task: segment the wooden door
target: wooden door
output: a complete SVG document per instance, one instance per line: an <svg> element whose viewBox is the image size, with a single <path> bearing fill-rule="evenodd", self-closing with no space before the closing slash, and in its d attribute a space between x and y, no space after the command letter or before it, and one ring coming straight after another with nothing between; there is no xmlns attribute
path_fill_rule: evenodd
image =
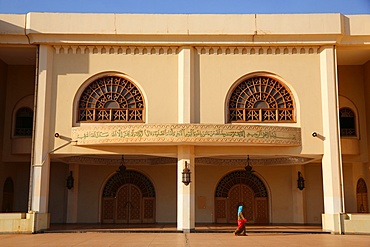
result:
<svg viewBox="0 0 370 247"><path fill-rule="evenodd" d="M142 216L142 197L140 189L136 186L131 184L124 184L118 191L116 197L116 206L115 223L141 223L142 221L141 214Z"/></svg>
<svg viewBox="0 0 370 247"><path fill-rule="evenodd" d="M230 189L228 199L228 222L231 223L236 223L237 221L237 216L238 206L241 205L243 206L243 213L244 217L249 221L247 222L254 222L255 219L254 214L255 216L254 203L254 193L252 189L248 186L244 184L237 184Z"/></svg>

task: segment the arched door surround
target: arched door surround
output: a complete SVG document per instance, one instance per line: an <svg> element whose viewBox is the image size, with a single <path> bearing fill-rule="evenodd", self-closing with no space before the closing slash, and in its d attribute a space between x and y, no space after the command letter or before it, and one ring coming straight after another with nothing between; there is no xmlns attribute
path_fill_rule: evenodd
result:
<svg viewBox="0 0 370 247"><path fill-rule="evenodd" d="M153 185L149 179L144 175L136 171L130 170L126 170L124 174L116 173L107 181L103 189L102 202L102 223L155 223L155 190Z"/></svg>
<svg viewBox="0 0 370 247"><path fill-rule="evenodd" d="M220 180L217 186L215 194L215 223L235 223L237 219L237 211L238 205L243 205L243 213L249 223L269 223L268 202L268 195L266 187L259 177L253 174L248 176L245 170L240 171L235 171L228 174Z"/></svg>
<svg viewBox="0 0 370 247"><path fill-rule="evenodd" d="M364 179L360 178L357 183L356 193L357 195L357 212L360 213L368 213L369 211L368 205L367 188L366 183Z"/></svg>

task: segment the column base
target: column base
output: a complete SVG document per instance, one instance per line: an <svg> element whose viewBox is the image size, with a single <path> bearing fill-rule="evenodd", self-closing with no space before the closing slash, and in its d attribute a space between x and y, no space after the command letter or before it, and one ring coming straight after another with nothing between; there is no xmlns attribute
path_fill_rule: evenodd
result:
<svg viewBox="0 0 370 247"><path fill-rule="evenodd" d="M188 233L195 232L195 229L182 229L183 234L184 233Z"/></svg>
<svg viewBox="0 0 370 247"><path fill-rule="evenodd" d="M322 214L322 227L323 231L332 233L333 234L344 234L343 227L343 218L341 213L338 213L334 214Z"/></svg>
<svg viewBox="0 0 370 247"><path fill-rule="evenodd" d="M37 233L50 228L50 214L48 213L28 212L30 213L26 214L32 216L29 218L33 219L32 228L32 233Z"/></svg>

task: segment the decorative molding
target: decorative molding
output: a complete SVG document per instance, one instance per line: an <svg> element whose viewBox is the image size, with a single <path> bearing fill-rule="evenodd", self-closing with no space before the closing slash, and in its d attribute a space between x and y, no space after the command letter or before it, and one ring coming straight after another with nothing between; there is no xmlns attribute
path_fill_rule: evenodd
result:
<svg viewBox="0 0 370 247"><path fill-rule="evenodd" d="M253 166L267 166L288 165L300 165L308 163L314 160L314 158L301 157L297 156L290 156L290 157L268 158L254 159L250 159L250 165ZM239 166L245 166L248 164L247 163L246 159L228 159L208 158L196 158L195 161L197 165L216 165Z"/></svg>
<svg viewBox="0 0 370 247"><path fill-rule="evenodd" d="M264 125L224 124L123 124L121 125L92 125L72 128L72 139L77 141L77 145L115 144L174 144L215 144L223 145L228 144L255 145L278 146L301 146L301 129L296 127L262 126Z"/></svg>
<svg viewBox="0 0 370 247"><path fill-rule="evenodd" d="M93 45L55 45L54 47L56 54L111 54L120 55L118 54L127 55L177 55L179 51L179 46L129 46ZM311 54L318 54L320 50L320 46L285 46L287 47L262 46L202 46L195 47L199 55L278 55Z"/></svg>
<svg viewBox="0 0 370 247"><path fill-rule="evenodd" d="M300 165L305 164L316 160L313 158L302 157L296 156L290 156L288 157L269 158L253 159L250 160L250 165L255 166L266 166L289 165ZM70 164L90 165L119 166L121 163L121 159L100 158L96 157L86 156L71 156L69 157L60 158L64 162ZM210 158L195 158L195 165L212 165L235 166L246 166L246 159L232 159ZM125 165L156 165L177 164L177 158L158 157L160 158L125 159Z"/></svg>
<svg viewBox="0 0 370 247"><path fill-rule="evenodd" d="M254 46L248 47L234 47L220 46L218 47L207 46L203 47L196 47L198 54L203 55L279 55L312 54L318 54L320 48L319 46L305 47L307 46L297 47L252 47Z"/></svg>
<svg viewBox="0 0 370 247"><path fill-rule="evenodd" d="M84 46L62 45L64 46L53 46L57 54L105 54L109 55L111 54L118 55L122 54L123 55L176 55L178 52L178 47L172 46L152 46L150 47L132 46Z"/></svg>
<svg viewBox="0 0 370 247"><path fill-rule="evenodd" d="M102 158L87 156L69 156L71 157L67 157L61 158L62 161L66 163L71 164L92 165L92 164L96 165L115 166L119 166L121 163L121 159L116 159ZM173 164L177 163L177 159L175 158L171 158L162 157L158 158L136 159L125 159L125 165L154 165Z"/></svg>

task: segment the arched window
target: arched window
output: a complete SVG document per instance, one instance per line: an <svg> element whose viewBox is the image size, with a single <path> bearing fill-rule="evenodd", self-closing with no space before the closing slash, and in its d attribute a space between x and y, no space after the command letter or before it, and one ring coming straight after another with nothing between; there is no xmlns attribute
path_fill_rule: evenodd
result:
<svg viewBox="0 0 370 247"><path fill-rule="evenodd" d="M340 124L340 133L342 137L356 137L356 130L355 115L353 111L349 108L348 107L344 107L339 110L340 120L339 118Z"/></svg>
<svg viewBox="0 0 370 247"><path fill-rule="evenodd" d="M125 78L118 76L105 76L95 80L86 87L79 100L78 109L78 121L83 122L144 122L144 108L145 106L142 94L134 83Z"/></svg>
<svg viewBox="0 0 370 247"><path fill-rule="evenodd" d="M235 88L232 92L228 102L229 116L229 122L295 122L294 107L294 101L289 89L285 87L282 83L275 79L267 76L255 76L242 81Z"/></svg>
<svg viewBox="0 0 370 247"><path fill-rule="evenodd" d="M32 136L33 120L33 112L30 108L26 107L21 107L23 108L18 109L16 113L15 119L15 123L14 136L30 137Z"/></svg>

